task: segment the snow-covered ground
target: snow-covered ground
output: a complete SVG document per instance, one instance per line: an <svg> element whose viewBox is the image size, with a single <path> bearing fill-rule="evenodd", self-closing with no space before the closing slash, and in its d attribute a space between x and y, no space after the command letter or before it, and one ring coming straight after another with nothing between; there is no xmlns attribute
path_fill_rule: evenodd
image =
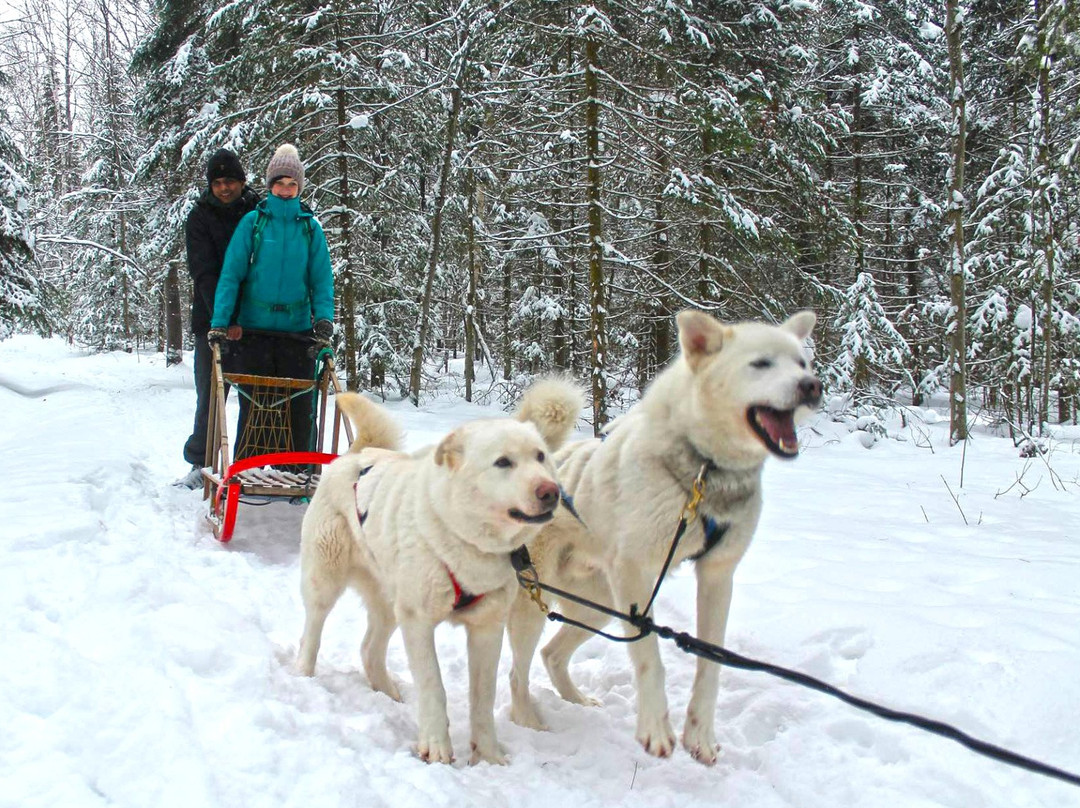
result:
<svg viewBox="0 0 1080 808"><path fill-rule="evenodd" d="M85 355L56 340L16 337L0 344L0 444L5 472L0 498L0 806L179 808L501 806L738 806L742 807L1080 806L1080 789L983 759L956 744L867 715L829 698L758 673L724 670L717 718L722 755L715 768L701 767L680 749L669 761L650 758L634 742L633 686L624 648L593 638L577 655L571 672L601 706L588 709L559 701L538 661L533 680L553 731L541 734L509 723L504 649L496 712L500 740L513 756L508 766L468 766L467 693L463 631L446 626L437 634L459 763L428 766L413 756L415 696L399 637L391 644L390 669L403 683L404 705L371 691L358 667L364 616L358 597L346 596L328 622L316 677L305 680L289 670L302 625L297 552L303 505L242 506L233 543L218 545L204 521L201 494L169 486L186 469L180 457L194 401L189 365L166 368L160 355ZM795 462L767 464L765 513L754 545L739 570L727 644L734 650L807 672L862 696L952 723L970 733L1075 772L1080 765L1080 430L1062 430L1046 459L1022 460L1012 442L978 430L965 450L946 446L946 425L924 412L925 421L889 424L907 440L884 439L867 450L860 435L822 415L801 432L806 451ZM392 403L414 446L430 442L455 423L490 411L444 397L419 410ZM685 567L666 583L659 600L658 621L692 631L693 577ZM674 724L680 731L695 663L667 642L663 647Z"/></svg>

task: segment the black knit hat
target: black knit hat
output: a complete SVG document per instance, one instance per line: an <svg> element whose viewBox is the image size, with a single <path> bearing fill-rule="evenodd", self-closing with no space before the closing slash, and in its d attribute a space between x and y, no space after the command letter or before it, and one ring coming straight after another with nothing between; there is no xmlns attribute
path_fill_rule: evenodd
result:
<svg viewBox="0 0 1080 808"><path fill-rule="evenodd" d="M242 182L246 182L246 175L237 156L230 150L222 148L215 152L208 161L206 173L208 186L215 180L221 178L229 178L238 180Z"/></svg>

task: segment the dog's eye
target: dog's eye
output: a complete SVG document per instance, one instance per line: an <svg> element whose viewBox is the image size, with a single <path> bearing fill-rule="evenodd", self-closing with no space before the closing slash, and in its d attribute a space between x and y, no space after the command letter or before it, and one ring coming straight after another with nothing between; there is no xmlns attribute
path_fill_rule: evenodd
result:
<svg viewBox="0 0 1080 808"><path fill-rule="evenodd" d="M508 468L512 467L513 463L508 457L504 456L500 457L494 462L494 466L498 468Z"/></svg>
<svg viewBox="0 0 1080 808"><path fill-rule="evenodd" d="M538 462L543 463L545 460L545 453L542 451L538 451L536 456Z"/></svg>
<svg viewBox="0 0 1080 808"><path fill-rule="evenodd" d="M800 368L806 370L808 365L806 360L802 358L800 358L798 362Z"/></svg>
<svg viewBox="0 0 1080 808"><path fill-rule="evenodd" d="M771 359L765 358L760 358L751 362L751 367L758 369L766 369L772 367L773 363Z"/></svg>

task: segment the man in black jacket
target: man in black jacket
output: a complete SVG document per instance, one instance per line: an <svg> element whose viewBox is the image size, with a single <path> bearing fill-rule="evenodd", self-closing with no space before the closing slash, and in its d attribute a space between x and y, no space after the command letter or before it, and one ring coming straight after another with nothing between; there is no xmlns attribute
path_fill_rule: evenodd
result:
<svg viewBox="0 0 1080 808"><path fill-rule="evenodd" d="M191 326L195 338L194 367L197 401L192 434L185 443L183 456L193 469L176 483L194 489L202 484L200 470L212 460L205 456L206 448L212 367L212 353L207 339L217 286L227 246L238 223L244 215L254 209L259 200L258 195L246 185L246 175L236 155L227 149L219 149L208 161L206 174L208 187L197 201L186 221L186 244L188 268L193 284L193 298L191 312Z"/></svg>

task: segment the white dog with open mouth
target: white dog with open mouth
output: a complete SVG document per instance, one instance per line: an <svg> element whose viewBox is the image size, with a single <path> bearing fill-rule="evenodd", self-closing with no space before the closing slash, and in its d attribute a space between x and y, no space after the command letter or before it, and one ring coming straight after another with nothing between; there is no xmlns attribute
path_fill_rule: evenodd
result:
<svg viewBox="0 0 1080 808"><path fill-rule="evenodd" d="M434 628L446 619L466 626L470 685L471 761L505 762L505 755L496 739L493 712L497 667L508 609L517 587L508 554L533 538L559 505L559 491L549 454L567 438L582 409L582 395L576 386L557 378L536 383L526 392L515 418L477 420L456 428L435 447L410 454L397 451L401 432L383 408L356 394L339 394L337 403L355 425L357 437L348 453L327 466L303 521L301 544L302 594L307 617L296 664L301 673L313 675L325 619L347 585L358 589L366 605L368 624L360 655L371 686L400 702L401 696L386 667L387 644L399 624L418 697L418 755L427 762L452 761L445 693L436 656Z"/></svg>
<svg viewBox="0 0 1080 808"><path fill-rule="evenodd" d="M750 544L761 512L761 470L769 454L786 458L798 455L795 421L821 401L821 383L810 371L803 343L816 323L813 312L801 311L779 326L756 323L725 324L702 312L684 311L677 317L681 355L656 378L638 404L614 422L604 438L569 444L554 457L560 480L581 520L564 507L529 548L541 581L626 612L634 605L645 608L696 478L704 479L704 495L695 518L683 536L673 563L694 559L697 579L697 636L710 643L723 644L735 568ZM654 634L629 646L638 693L637 738L650 754L668 756L676 745L664 689L664 672ZM545 622L542 614L523 592L514 603L508 626L514 661L511 673L512 719L523 726L544 727L528 689L530 664ZM718 755L714 731L719 665L699 659L683 734L684 745L696 759L711 765ZM567 672L572 653L591 635L583 629L564 625L541 653L553 685L564 699L581 704L596 703L576 689ZM566 616L599 628L607 619L586 607L565 601L560 609Z"/></svg>

